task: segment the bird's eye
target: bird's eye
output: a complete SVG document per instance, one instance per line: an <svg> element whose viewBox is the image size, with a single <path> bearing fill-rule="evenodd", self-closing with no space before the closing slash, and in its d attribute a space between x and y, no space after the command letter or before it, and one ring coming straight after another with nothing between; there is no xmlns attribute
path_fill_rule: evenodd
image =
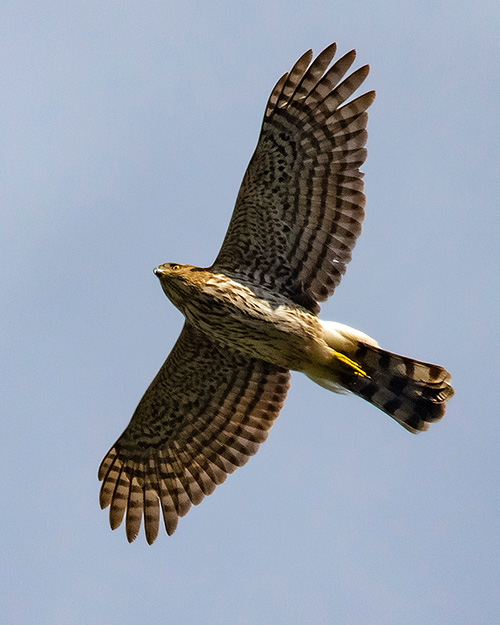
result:
<svg viewBox="0 0 500 625"><path fill-rule="evenodd" d="M176 264L171 264L170 267L171 270L176 271L180 269L180 265Z"/></svg>

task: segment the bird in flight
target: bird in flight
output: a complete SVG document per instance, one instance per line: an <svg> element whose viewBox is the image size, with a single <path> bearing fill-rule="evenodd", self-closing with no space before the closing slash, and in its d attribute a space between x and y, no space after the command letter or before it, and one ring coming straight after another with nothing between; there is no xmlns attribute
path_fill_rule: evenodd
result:
<svg viewBox="0 0 500 625"><path fill-rule="evenodd" d="M366 65L344 78L356 57L352 50L331 65L337 46L332 43L312 61L312 51L306 52L276 84L267 103L258 144L245 173L223 244L213 265L207 268L171 263L162 264L154 270L168 299L185 315L185 323L176 344L139 403L127 428L108 452L99 468L101 508L110 507L110 525L115 530L125 517L126 536L130 542L137 537L143 518L146 539L150 545L157 537L162 516L167 534L174 533L179 519L256 453L285 402L291 370L302 372L318 384L334 392L351 392L379 408L413 434L444 416L445 403L453 394L449 373L443 368L381 350L375 340L347 325L318 319L319 303L328 299L340 282L362 227L365 202L363 175L359 169L366 157L367 110L376 96L373 90L349 101L369 73Z"/></svg>

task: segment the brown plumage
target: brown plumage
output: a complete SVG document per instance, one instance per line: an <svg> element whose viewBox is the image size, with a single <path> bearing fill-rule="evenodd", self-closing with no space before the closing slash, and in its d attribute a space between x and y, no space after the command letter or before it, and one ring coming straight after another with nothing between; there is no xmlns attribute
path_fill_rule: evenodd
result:
<svg viewBox="0 0 500 625"><path fill-rule="evenodd" d="M166 294L186 317L184 328L174 348L141 400L129 424L103 460L99 470L101 507L110 506L110 525L115 530L125 517L128 541L137 537L143 517L146 539L151 544L157 536L162 516L168 535L174 532L179 518L254 454L266 437L286 398L291 369L303 372L320 385L337 392L351 391L383 410L411 432L418 432L443 415L445 402L453 395L449 375L443 368L382 351L371 337L344 325L318 319L319 303L331 295L341 279L361 229L365 202L360 166L365 159L367 109L375 97L372 91L344 104L368 75L367 65L342 80L356 57L352 50L328 69L336 50L333 43L311 63L312 52L305 53L273 89L266 110L259 142L245 174L224 242L214 263L209 269L166 263L155 270Z"/></svg>

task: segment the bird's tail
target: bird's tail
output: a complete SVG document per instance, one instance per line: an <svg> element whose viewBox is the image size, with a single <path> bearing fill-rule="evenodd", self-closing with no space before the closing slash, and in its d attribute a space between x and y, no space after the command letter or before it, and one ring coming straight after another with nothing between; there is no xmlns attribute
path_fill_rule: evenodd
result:
<svg viewBox="0 0 500 625"><path fill-rule="evenodd" d="M309 375L315 382L335 392L351 392L363 398L388 414L409 431L415 433L427 429L429 423L439 420L445 414L445 402L452 397L454 392L450 384L451 375L442 367L408 358L380 349L374 340L356 331L341 325L328 322L322 322L325 328L325 339L334 327L336 340L327 341L333 348L333 357L330 377ZM343 332L344 345L349 344L349 349L335 350L339 346L338 331L340 327Z"/></svg>

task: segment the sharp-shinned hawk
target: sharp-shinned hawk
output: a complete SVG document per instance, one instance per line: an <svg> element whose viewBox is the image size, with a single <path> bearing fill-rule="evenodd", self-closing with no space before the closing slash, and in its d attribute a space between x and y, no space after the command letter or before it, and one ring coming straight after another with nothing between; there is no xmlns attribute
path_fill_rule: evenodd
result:
<svg viewBox="0 0 500 625"><path fill-rule="evenodd" d="M356 57L352 50L329 68L337 47L332 43L311 63L312 51L306 52L275 86L268 101L258 144L245 174L224 242L211 268L166 263L154 269L166 295L185 316L185 324L175 346L141 400L127 428L104 458L99 470L101 507L110 506L110 525L118 528L125 514L127 539L135 540L143 518L148 544L156 539L162 515L167 533L172 535L180 517L257 452L283 405L289 384L290 370L303 372L314 381L332 391L355 393L387 413L410 432L416 433L443 416L446 402L453 394L449 374L442 367L413 360L380 349L376 341L353 328L318 319L319 303L327 299L339 284L361 230L365 201L363 175L358 169L366 159L367 111L375 96L373 90L345 103L366 78L369 69L366 65L343 79Z"/></svg>

